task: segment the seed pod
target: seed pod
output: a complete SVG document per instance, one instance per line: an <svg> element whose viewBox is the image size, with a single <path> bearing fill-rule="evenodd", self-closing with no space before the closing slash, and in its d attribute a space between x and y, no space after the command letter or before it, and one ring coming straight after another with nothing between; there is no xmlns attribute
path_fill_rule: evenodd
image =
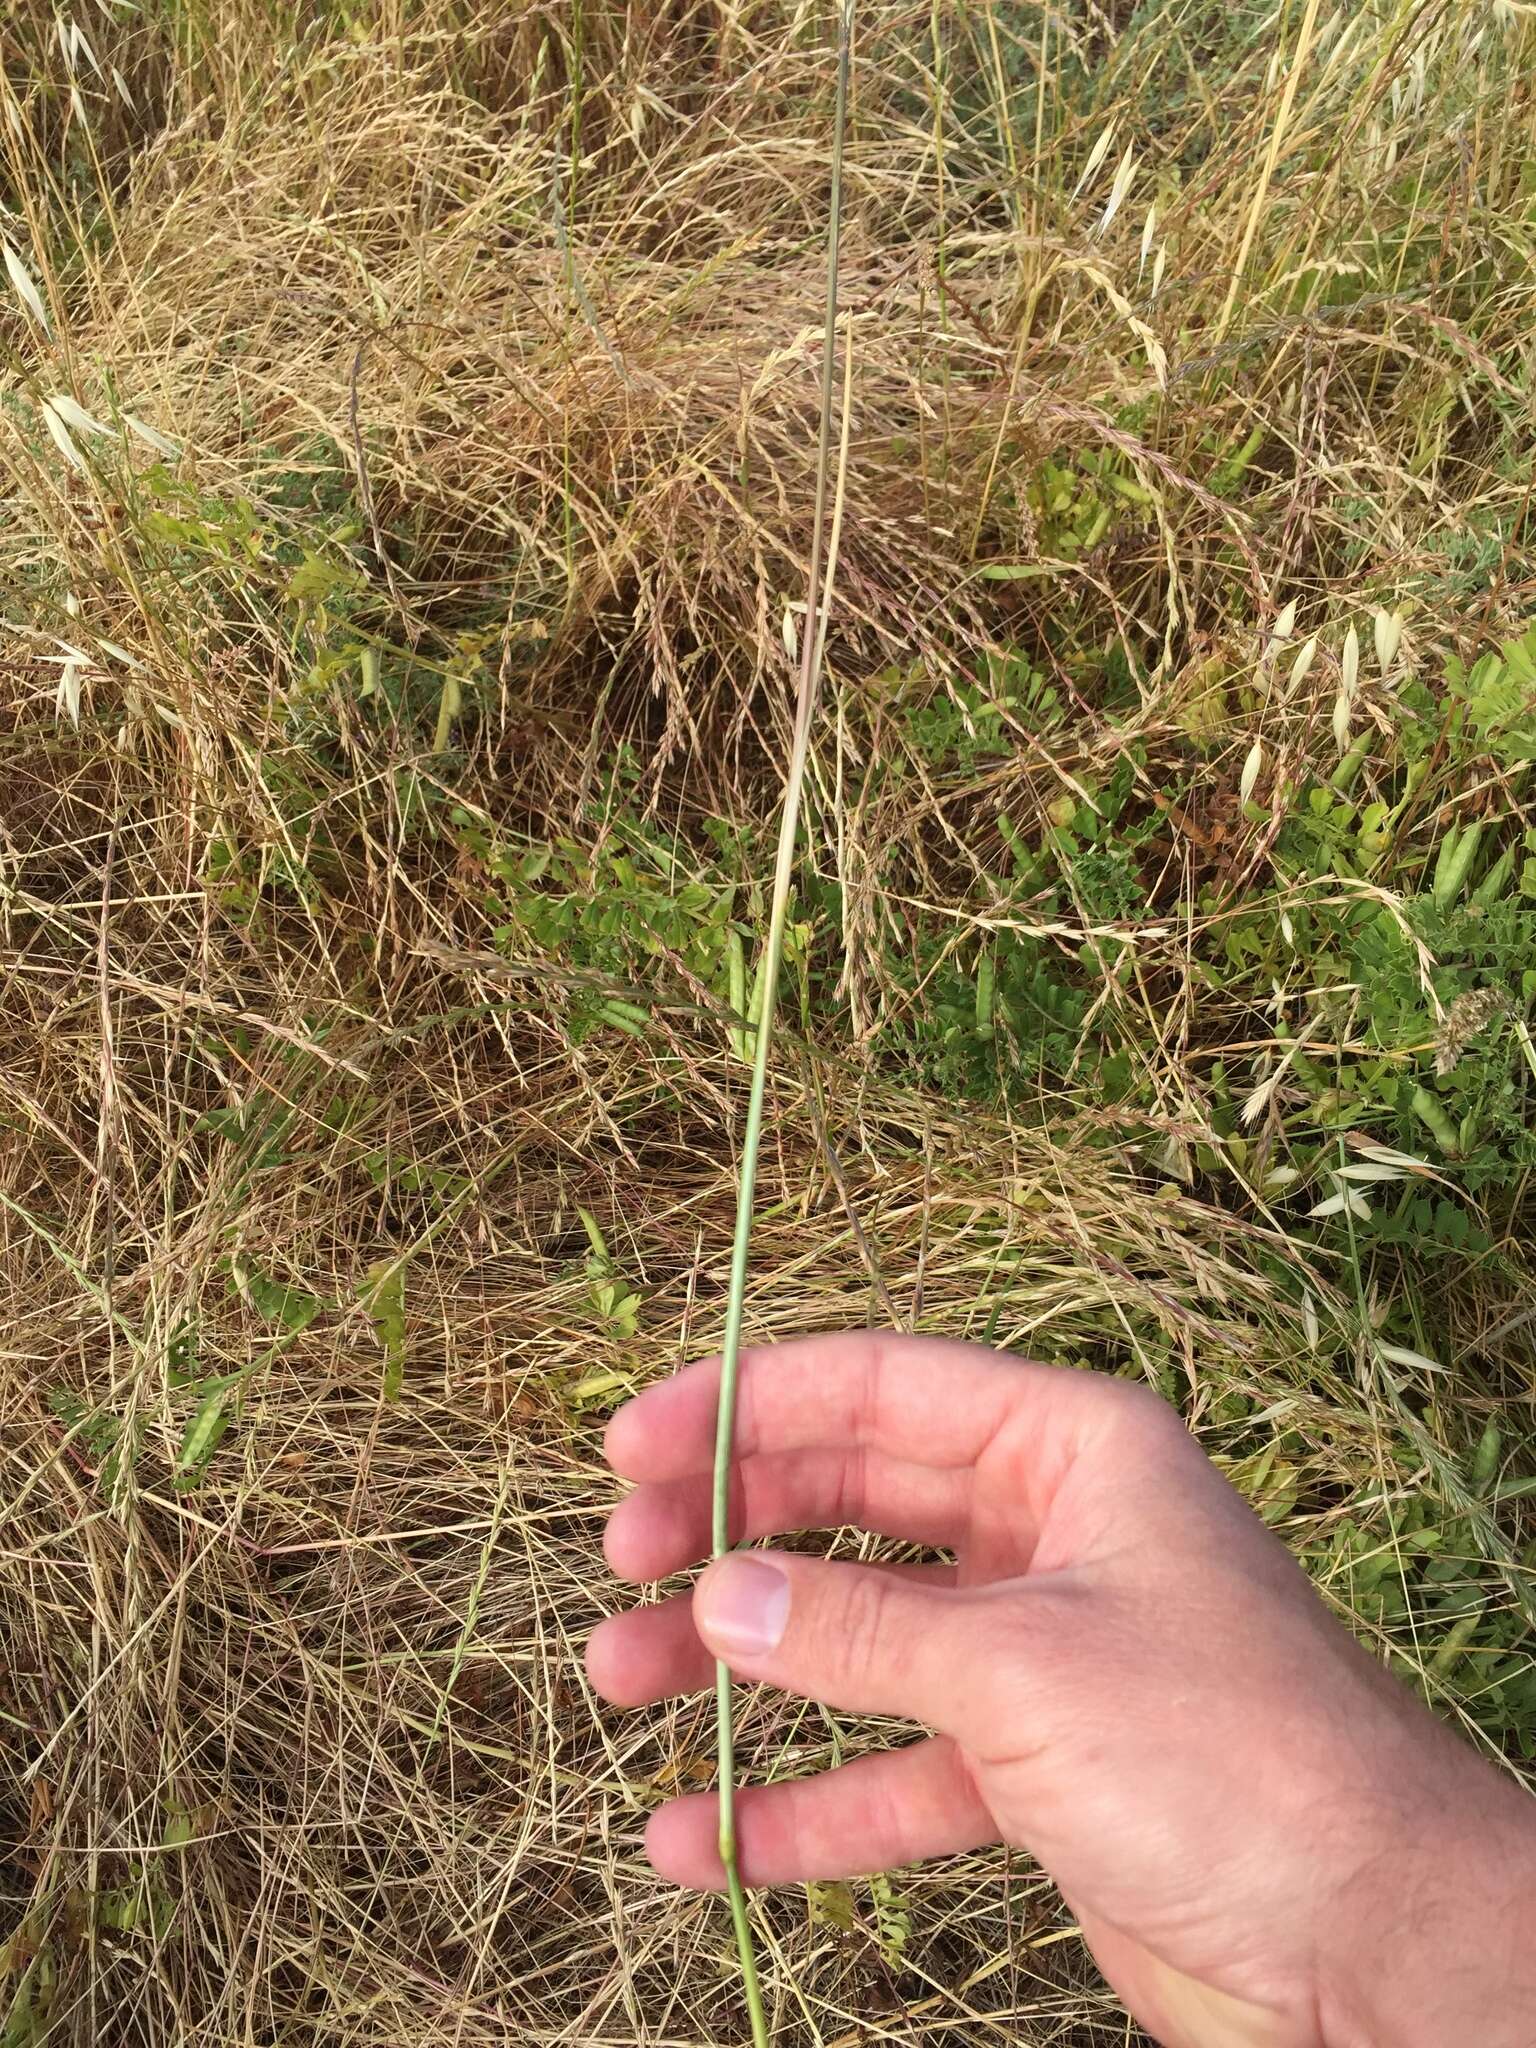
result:
<svg viewBox="0 0 1536 2048"><path fill-rule="evenodd" d="M1432 901L1439 910L1449 908L1460 896L1473 863L1484 827L1483 821L1477 820L1468 825L1456 836L1453 829L1440 849L1432 887Z"/></svg>
<svg viewBox="0 0 1536 2048"><path fill-rule="evenodd" d="M1357 778L1371 747L1372 735L1368 732L1357 737L1329 777L1329 786L1341 794L1347 794Z"/></svg>
<svg viewBox="0 0 1536 2048"><path fill-rule="evenodd" d="M976 980L975 1026L978 1037L989 1040L994 1034L995 959L990 947L982 953L978 962Z"/></svg>
<svg viewBox="0 0 1536 2048"><path fill-rule="evenodd" d="M1455 1622L1431 1660L1430 1670L1433 1675L1444 1676L1456 1665L1476 1632L1482 1618L1482 1606L1480 1601L1478 1606Z"/></svg>
<svg viewBox="0 0 1536 2048"><path fill-rule="evenodd" d="M1457 1157L1459 1149L1457 1133L1446 1111L1436 1096L1421 1085L1414 1088L1412 1099L1412 1107L1447 1157Z"/></svg>
<svg viewBox="0 0 1536 2048"><path fill-rule="evenodd" d="M1497 1469L1502 1439L1502 1434L1496 1421L1490 1420L1486 1426L1469 1466L1469 1485L1472 1492L1479 1496L1486 1494L1492 1482Z"/></svg>
<svg viewBox="0 0 1536 2048"><path fill-rule="evenodd" d="M1476 906L1485 909L1497 902L1504 892L1513 871L1515 856L1514 848L1507 848L1496 860L1486 875L1473 892L1472 901Z"/></svg>

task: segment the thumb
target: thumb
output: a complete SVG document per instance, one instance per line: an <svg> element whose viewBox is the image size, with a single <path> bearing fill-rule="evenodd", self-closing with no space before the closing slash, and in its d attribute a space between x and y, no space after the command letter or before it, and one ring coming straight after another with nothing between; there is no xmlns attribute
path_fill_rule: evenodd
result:
<svg viewBox="0 0 1536 2048"><path fill-rule="evenodd" d="M703 1574L693 1594L693 1620L704 1645L739 1676L770 1683L835 1708L861 1714L887 1714L912 1718L966 1743L968 1734L985 1725L986 1698L993 1690L1003 1618L996 1595L931 1585L864 1566L764 1551L735 1552L714 1562Z"/></svg>

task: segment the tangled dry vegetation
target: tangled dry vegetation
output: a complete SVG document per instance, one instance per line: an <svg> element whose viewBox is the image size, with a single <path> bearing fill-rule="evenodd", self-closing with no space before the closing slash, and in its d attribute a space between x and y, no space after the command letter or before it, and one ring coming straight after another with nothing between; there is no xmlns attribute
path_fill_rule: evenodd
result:
<svg viewBox="0 0 1536 2048"><path fill-rule="evenodd" d="M0 29L0 604L0 1856L0 2042L48 2044L705 2044L737 2038L729 1931L716 1908L660 1889L638 1851L646 1811L711 1766L704 1709L614 1716L584 1691L580 1639L606 1606L598 1429L617 1397L718 1336L746 1067L738 1056L813 503L832 24L805 6L394 0L386 6L19 0ZM1531 1616L1526 1011L1519 926L1488 875L1488 946L1414 920L1447 830L1516 877L1530 819L1520 695L1403 762L1399 734L1436 726L1444 676L1517 633L1527 612L1534 33L1525 8L936 5L868 4L859 18L840 333L850 398L847 503L748 1326L755 1339L884 1319L1153 1378L1309 1559L1327 1596L1495 1752L1530 1756L1519 1676ZM1125 2026L1036 1873L984 1858L761 1901L767 1993L784 2042L1124 2042ZM1385 1063L1497 1043L1473 1107L1418 1082L1447 1139L1352 1094L1374 976L1340 969L1327 915L1376 906L1410 936L1402 1000L1429 1006ZM762 1698L743 1723L751 1771L796 1772L891 1736ZM1372 1173L1453 1202L1444 1257L1387 1234ZM1279 860L1288 804L1325 824L1348 810L1312 868ZM1215 948L1252 901L1294 952Z"/></svg>

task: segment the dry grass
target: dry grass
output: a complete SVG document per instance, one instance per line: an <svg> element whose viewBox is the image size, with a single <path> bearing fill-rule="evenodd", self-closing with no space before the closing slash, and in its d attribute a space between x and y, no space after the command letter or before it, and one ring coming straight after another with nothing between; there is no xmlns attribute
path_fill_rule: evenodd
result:
<svg viewBox="0 0 1536 2048"><path fill-rule="evenodd" d="M0 31L0 224L48 318L0 285L0 948L0 1824L0 2040L3 2044L715 2044L739 2028L725 1918L654 1883L637 1847L645 1811L710 1764L706 1707L618 1717L584 1693L579 1641L615 1597L601 1565L598 1424L619 1393L718 1339L745 1087L720 990L688 951L635 928L623 976L501 926L495 847L565 837L590 876L638 818L697 876L707 813L753 830L772 811L813 500L830 24L786 5L295 8L254 0L65 15L23 0ZM855 398L828 725L815 754L807 861L843 892L817 940L842 971L837 1017L808 1017L779 1055L748 1325L754 1339L887 1318L1158 1379L1222 1453L1286 1439L1288 1533L1315 1546L1354 1499L1423 1489L1488 1415L1528 1419L1529 1343L1500 1281L1471 1270L1440 1306L1472 1362L1412 1411L1419 1467L1403 1467L1346 1264L1286 1230L1251 1172L1241 1198L1149 1169L1213 1138L1212 1045L1251 1051L1256 1022L1194 965L1210 876L1237 901L1270 845L1236 791L1256 739L1268 781L1327 752L1347 619L1397 604L1416 655L1475 646L1530 609L1519 473L1500 438L1529 421L1531 22L1450 1L1411 13L1351 8L1317 23L1293 94L1284 80L1303 12L1238 23L1193 3L1150 14L868 5L859 26L842 301ZM1174 820L1158 918L1124 923L1137 972L1105 973L1096 1028L1135 1042L1144 1144L1076 1089L1046 1107L946 1100L879 1056L916 1001L908 963L934 918L967 944L1018 914L991 891L1004 815L1025 831L1137 746L1146 799L1173 783L1195 737L1205 751L1197 802ZM1037 1875L983 1856L899 1877L900 1907L856 1887L851 1931L795 1893L762 1901L766 1986L783 2042L1124 2042L1127 2032ZM1051 665L1065 712L986 765L935 769L906 716L1019 646ZM1078 548L1038 496L1040 464L1109 450L1134 488L1135 518ZM743 1720L752 1770L800 1771L887 1736L765 1698ZM1293 595L1325 641L1294 692L1257 687L1258 649ZM231 1373L226 1434L193 1485L180 1467L199 1385ZM1508 1607L1531 1596L1516 1505L1478 1536ZM1074 643L1134 657L1135 701L1115 704L1052 634L1069 616ZM39 408L61 392L113 430L58 446ZM1355 1335L1318 1349L1287 1273L1305 1267L1323 1322ZM1351 717L1386 726L1387 689L1367 661ZM1490 769L1479 789L1528 822L1520 773ZM618 997L626 1025L585 1032L581 1002ZM626 740L637 765L621 819L608 766ZM1522 1193L1503 1211L1501 1257L1523 1257ZM404 1330L381 1304L380 1265L404 1275ZM1080 903L1058 935L1072 955L1098 928ZM180 446L163 463L124 412Z"/></svg>

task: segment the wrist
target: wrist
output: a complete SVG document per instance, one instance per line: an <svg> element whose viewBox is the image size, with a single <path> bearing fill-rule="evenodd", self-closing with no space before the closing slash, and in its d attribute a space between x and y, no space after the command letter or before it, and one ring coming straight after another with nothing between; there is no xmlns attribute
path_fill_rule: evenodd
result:
<svg viewBox="0 0 1536 2048"><path fill-rule="evenodd" d="M1384 1828L1340 1911L1331 1963L1322 1977L1322 2038L1326 2048L1525 2048L1536 2045L1536 1800L1465 1752L1459 1753L1462 1770L1437 1775L1443 1783Z"/></svg>

